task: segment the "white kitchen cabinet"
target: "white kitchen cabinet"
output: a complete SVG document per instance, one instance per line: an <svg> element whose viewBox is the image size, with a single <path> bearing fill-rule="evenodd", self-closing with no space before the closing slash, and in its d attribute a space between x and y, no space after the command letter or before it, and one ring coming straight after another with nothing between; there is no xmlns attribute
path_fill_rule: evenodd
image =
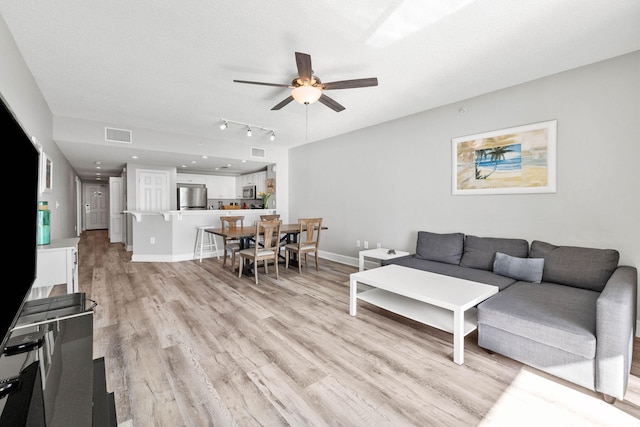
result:
<svg viewBox="0 0 640 427"><path fill-rule="evenodd" d="M261 192L266 193L266 171L261 171L263 172L258 172L254 174L255 176L256 194Z"/></svg>
<svg viewBox="0 0 640 427"><path fill-rule="evenodd" d="M256 198L258 198L257 193L262 192L266 192L266 171L261 171L263 172L259 172L242 175L237 177L237 181L236 185L237 189L237 193L242 197L242 191L243 187L248 186L256 186Z"/></svg>
<svg viewBox="0 0 640 427"><path fill-rule="evenodd" d="M246 174L248 175L241 175L236 178L236 190L237 198L242 199L243 197L243 189L244 187L249 185L250 179L250 174Z"/></svg>
<svg viewBox="0 0 640 427"><path fill-rule="evenodd" d="M231 176L206 175L205 182L207 189L207 197L211 199L236 199L236 178Z"/></svg>
<svg viewBox="0 0 640 427"><path fill-rule="evenodd" d="M204 175L192 174L182 173L178 173L177 176L177 183L180 184L206 184L206 176Z"/></svg>

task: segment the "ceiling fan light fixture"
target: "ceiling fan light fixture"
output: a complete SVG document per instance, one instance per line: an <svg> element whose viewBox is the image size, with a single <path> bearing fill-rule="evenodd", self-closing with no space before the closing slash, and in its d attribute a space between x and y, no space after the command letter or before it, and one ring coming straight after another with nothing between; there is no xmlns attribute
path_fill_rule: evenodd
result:
<svg viewBox="0 0 640 427"><path fill-rule="evenodd" d="M315 102L322 96L322 91L318 88L313 86L309 86L303 85L304 86L299 86L293 89L291 94L294 100L302 104L310 104Z"/></svg>

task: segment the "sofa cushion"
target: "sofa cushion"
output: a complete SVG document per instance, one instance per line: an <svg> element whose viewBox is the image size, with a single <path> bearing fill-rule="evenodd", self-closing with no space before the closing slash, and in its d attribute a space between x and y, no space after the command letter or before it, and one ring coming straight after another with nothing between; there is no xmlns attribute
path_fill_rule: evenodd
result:
<svg viewBox="0 0 640 427"><path fill-rule="evenodd" d="M544 258L528 258L514 257L500 252L496 252L493 271L497 274L513 278L513 279L536 283L540 283L543 275L544 262Z"/></svg>
<svg viewBox="0 0 640 427"><path fill-rule="evenodd" d="M464 249L460 264L462 266L492 271L496 252L501 252L516 257L524 258L528 256L529 245L528 241L521 239L500 238L486 237L479 237L471 235L466 235L464 242Z"/></svg>
<svg viewBox="0 0 640 427"><path fill-rule="evenodd" d="M618 265L619 257L619 252L611 249L601 249L567 246L558 246L540 241L533 241L531 245L530 258L545 258L544 264L543 281L567 285L601 292Z"/></svg>
<svg viewBox="0 0 640 427"><path fill-rule="evenodd" d="M458 233L440 234L424 231L419 231L418 234L416 250L416 258L442 262L450 264L458 265L460 261L463 252L464 238L464 233Z"/></svg>
<svg viewBox="0 0 640 427"><path fill-rule="evenodd" d="M408 267L459 278L496 286L501 290L516 282L514 279L496 274L485 270L475 269L434 261L419 259L414 256L409 256L405 257L397 258L382 261L382 265L386 265L393 264Z"/></svg>
<svg viewBox="0 0 640 427"><path fill-rule="evenodd" d="M590 359L595 358L596 348L596 304L599 293L594 291L544 282L538 285L525 282L517 282L478 305L478 323L484 324Z"/></svg>

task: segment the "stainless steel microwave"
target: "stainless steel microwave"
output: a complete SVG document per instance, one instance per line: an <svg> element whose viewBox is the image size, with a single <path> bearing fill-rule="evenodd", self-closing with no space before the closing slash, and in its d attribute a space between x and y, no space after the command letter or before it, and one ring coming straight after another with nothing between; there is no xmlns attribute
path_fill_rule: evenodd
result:
<svg viewBox="0 0 640 427"><path fill-rule="evenodd" d="M243 199L256 199L257 197L256 190L256 186L244 186L243 189Z"/></svg>

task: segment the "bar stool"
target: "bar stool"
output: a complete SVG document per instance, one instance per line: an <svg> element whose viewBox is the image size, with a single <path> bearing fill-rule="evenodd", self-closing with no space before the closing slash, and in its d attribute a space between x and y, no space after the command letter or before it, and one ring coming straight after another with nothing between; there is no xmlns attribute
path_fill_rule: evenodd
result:
<svg viewBox="0 0 640 427"><path fill-rule="evenodd" d="M197 232L196 241L194 253L194 259L198 258L201 263L204 252L210 253L214 248L218 261L220 258L216 237L214 234L204 231L208 228L212 228L212 226L197 226Z"/></svg>

